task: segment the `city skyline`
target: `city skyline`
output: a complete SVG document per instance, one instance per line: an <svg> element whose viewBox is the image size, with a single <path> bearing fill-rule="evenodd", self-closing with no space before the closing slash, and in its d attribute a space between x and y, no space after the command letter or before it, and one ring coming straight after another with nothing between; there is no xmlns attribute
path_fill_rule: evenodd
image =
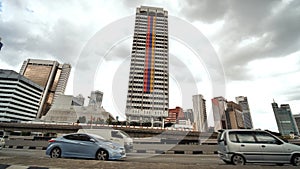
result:
<svg viewBox="0 0 300 169"><path fill-rule="evenodd" d="M169 11L169 15L185 20L201 32L208 40L214 48L223 66L226 83L226 93L223 97L231 101L237 96L248 96L254 128L277 130L274 114L270 105L273 99L281 103L289 104L294 114L300 113L300 82L298 78L300 74L299 63L299 31L292 30L299 30L299 13L296 9L300 6L298 1L251 1L247 2L217 1L164 1L160 2L134 1L121 1L122 3L99 1L58 3L48 1L44 2L36 1L1 1L0 10L2 28L0 34L3 46L0 52L0 68L5 69L11 69L18 72L23 61L29 58L38 59L57 60L64 63L69 63L77 69L72 71L66 93L76 95L81 93L85 96L89 95L91 90L99 90L104 92L103 106L115 115L124 116L125 105L117 105L126 99L126 93L129 62L132 41L130 37L115 46L107 55L104 66L100 65L96 71L91 69L90 62L78 63L81 52L95 34L102 29L118 20L135 14L135 8L142 5L149 6L161 7ZM170 108L180 106L186 109L192 108L192 95L201 94L208 99L219 96L211 93L210 85L211 81L202 63L204 75L199 76L193 71L195 66L187 58L194 53L181 43L171 38L170 43ZM76 75L80 76L82 83L92 83L92 87L76 89L74 79ZM195 83L201 87L188 92L187 96L182 95L182 90ZM212 106L208 101L207 110L210 126L212 126ZM134 20L130 20L128 28L131 37L133 34L133 26ZM87 76L91 76L95 80L90 82ZM107 49L99 44L98 49ZM103 40L108 43L108 39ZM266 123L265 119L269 119Z"/></svg>

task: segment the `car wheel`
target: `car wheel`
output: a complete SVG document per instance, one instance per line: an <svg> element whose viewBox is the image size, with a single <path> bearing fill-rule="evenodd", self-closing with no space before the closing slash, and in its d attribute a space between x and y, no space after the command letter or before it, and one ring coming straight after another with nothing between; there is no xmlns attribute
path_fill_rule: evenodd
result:
<svg viewBox="0 0 300 169"><path fill-rule="evenodd" d="M237 165L245 165L245 161L244 157L243 157L240 155L236 154L232 156L232 164Z"/></svg>
<svg viewBox="0 0 300 169"><path fill-rule="evenodd" d="M61 149L57 147L56 147L54 148L53 148L50 154L50 157L53 158L60 158L61 156Z"/></svg>
<svg viewBox="0 0 300 169"><path fill-rule="evenodd" d="M297 154L293 156L291 161L294 166L300 166L300 155L298 154Z"/></svg>
<svg viewBox="0 0 300 169"><path fill-rule="evenodd" d="M97 160L101 160L105 161L108 160L109 156L108 152L106 150L102 149L98 150L98 152L96 154L96 158Z"/></svg>

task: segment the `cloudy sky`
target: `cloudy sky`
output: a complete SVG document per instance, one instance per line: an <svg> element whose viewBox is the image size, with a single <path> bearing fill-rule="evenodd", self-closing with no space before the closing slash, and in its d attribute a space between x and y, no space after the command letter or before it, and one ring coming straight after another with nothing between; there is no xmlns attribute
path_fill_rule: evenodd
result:
<svg viewBox="0 0 300 169"><path fill-rule="evenodd" d="M213 119L211 109L211 97L222 95L228 100L234 101L236 96L247 96L248 98L255 128L268 129L276 131L277 127L271 105L273 98L279 104L290 104L293 114L300 114L300 21L300 1L294 0L272 1L262 0L240 1L229 0L175 1L136 1L124 0L98 1L68 0L64 1L52 0L41 1L35 0L0 0L0 36L4 45L0 53L0 69L11 69L19 72L22 62L28 58L56 60L62 63L70 63L73 68L66 93L75 95L82 94L87 97L91 90L100 90L104 92L103 107L116 116L125 117L124 112L126 99L131 47L134 25L134 16L136 7L143 5L161 7L169 11L170 93L170 107L180 106L185 109L192 108L192 94L202 94L207 101L207 108L209 119L209 125L213 126Z"/></svg>

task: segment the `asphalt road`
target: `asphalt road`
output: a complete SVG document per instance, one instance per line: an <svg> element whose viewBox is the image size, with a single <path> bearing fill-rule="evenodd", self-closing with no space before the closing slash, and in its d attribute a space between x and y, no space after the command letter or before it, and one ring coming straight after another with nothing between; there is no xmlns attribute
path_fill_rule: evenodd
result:
<svg viewBox="0 0 300 169"><path fill-rule="evenodd" d="M262 169L273 168L298 168L289 165L285 165L280 167L273 164L248 164L244 166L240 167L239 166L227 165L220 160L217 155L202 155L160 154L162 155L152 154L129 153L126 159L119 161L102 161L83 159L72 159L68 158L52 159L45 155L45 151L43 150L12 149L5 148L5 149L0 150L0 169L5 168L11 169L12 168L18 169L19 168L53 168L94 168L113 169L117 168L128 169L126 168L135 169L153 168L158 169L197 169L201 168L205 169L212 168L229 168L227 169L236 168Z"/></svg>

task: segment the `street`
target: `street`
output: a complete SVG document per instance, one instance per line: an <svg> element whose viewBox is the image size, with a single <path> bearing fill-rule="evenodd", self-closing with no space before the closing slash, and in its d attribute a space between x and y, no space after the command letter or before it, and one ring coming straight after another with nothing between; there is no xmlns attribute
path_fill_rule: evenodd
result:
<svg viewBox="0 0 300 169"><path fill-rule="evenodd" d="M133 169L148 168L153 168L157 169L161 168L188 169L197 169L202 168L206 169L211 168L250 168L262 169L273 168L296 168L290 165L285 165L281 167L274 164L248 164L242 167L230 165L225 164L219 159L217 155L203 155L165 154L158 155L158 154L135 153L131 153L127 154L127 158L123 160L117 161L101 161L86 159L72 159L68 158L52 159L46 156L44 150L11 149L5 148L0 151L0 168L16 169L21 168L34 168L38 169L55 168L97 168L110 169L120 168L125 169L129 168Z"/></svg>

